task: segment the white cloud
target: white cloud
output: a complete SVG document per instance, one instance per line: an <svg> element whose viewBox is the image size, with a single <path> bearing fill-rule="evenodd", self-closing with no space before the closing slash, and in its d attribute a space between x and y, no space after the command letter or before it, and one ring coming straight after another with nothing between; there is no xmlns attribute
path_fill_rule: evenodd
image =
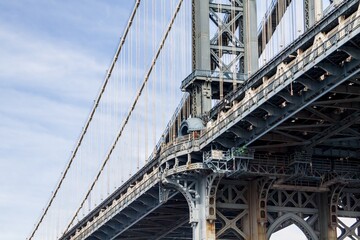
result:
<svg viewBox="0 0 360 240"><path fill-rule="evenodd" d="M62 171L92 105L92 99L95 98L113 53L112 48L106 53L89 48L92 42L97 45L108 45L109 40L104 44L102 37L88 40L87 45L79 41L71 42L67 36L60 37L52 35L50 26L46 26L48 20L38 15L46 15L46 9L38 10L33 9L41 5L39 1L35 4L17 1L10 1L8 5L0 2L0 160L0 223L1 237L8 240L23 239L27 237L42 209L45 205ZM79 15L71 17L71 13L78 7L67 11L58 9L59 20L75 23L86 29L86 18ZM109 34L118 35L118 28L115 32L113 23L100 29L104 24L100 23L92 28L93 33L104 34L105 39ZM95 15L97 9L88 10L89 4L85 6L89 15ZM33 25L36 17L43 22L38 25ZM114 38L110 41L115 45L118 39ZM100 3L94 5L100 8ZM74 33L73 40L77 38ZM62 4L56 3L58 7ZM48 16L49 21L53 20Z"/></svg>
<svg viewBox="0 0 360 240"><path fill-rule="evenodd" d="M2 87L25 89L36 93L40 92L52 97L57 96L63 99L84 100L89 99L89 94L94 93L105 74L106 65L102 64L92 56L85 53L73 46L62 45L55 42L51 42L43 41L40 37L33 36L29 33L20 33L0 25L1 30L0 35L0 42L2 46L0 49L0 78L3 79L0 83Z"/></svg>
<svg viewBox="0 0 360 240"><path fill-rule="evenodd" d="M20 239L25 237L43 208L50 195L69 155L84 118L87 113L87 109L82 109L78 107L59 103L37 96L12 91L8 92L1 90L0 94L2 103L6 99L10 104L5 104L0 106L0 188L0 209L2 213L0 217L0 231L6 235L6 239ZM15 226L24 226L20 232Z"/></svg>

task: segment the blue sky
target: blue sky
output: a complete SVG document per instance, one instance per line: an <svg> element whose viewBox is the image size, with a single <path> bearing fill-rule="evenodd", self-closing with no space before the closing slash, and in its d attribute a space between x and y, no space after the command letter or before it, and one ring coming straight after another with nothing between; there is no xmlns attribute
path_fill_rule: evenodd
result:
<svg viewBox="0 0 360 240"><path fill-rule="evenodd" d="M0 239L25 239L32 229L35 222L46 203L62 171L89 112L116 48L132 7L131 1L87 1L23 0L13 0L11 1L0 1L0 194Z"/></svg>
<svg viewBox="0 0 360 240"><path fill-rule="evenodd" d="M0 213L0 239L10 240L23 239L28 236L54 188L67 161L83 126L111 61L133 5L133 1L95 0L58 1L52 0L16 0L8 1L2 0L0 4Z"/></svg>

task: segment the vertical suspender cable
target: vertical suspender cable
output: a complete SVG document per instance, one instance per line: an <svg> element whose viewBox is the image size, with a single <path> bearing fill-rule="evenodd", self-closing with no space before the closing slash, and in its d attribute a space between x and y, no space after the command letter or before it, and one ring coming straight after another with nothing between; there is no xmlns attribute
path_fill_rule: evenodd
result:
<svg viewBox="0 0 360 240"><path fill-rule="evenodd" d="M281 48L279 52L284 48L285 44L284 39L285 41L284 34L284 25L281 21L282 18L284 14L284 9L285 5L284 7L285 2L282 0L281 0L279 4L280 4L280 10L279 21L281 41Z"/></svg>
<svg viewBox="0 0 360 240"><path fill-rule="evenodd" d="M111 92L111 83L114 81L112 80L109 85L107 89L108 93L106 96L108 99L108 101L105 101L105 107L104 126L104 132L105 130L104 139L104 148L105 150L107 146L107 142L109 131L110 133L109 128L111 127L110 123L111 115L110 110ZM107 189L107 183L108 167L107 167L103 181L104 191L103 190L103 195L104 199L106 198L108 190Z"/></svg>
<svg viewBox="0 0 360 240"><path fill-rule="evenodd" d="M121 77L120 81L121 95L122 97L125 93L125 89L127 89L125 85L125 78L124 74L125 72L126 54L126 50L123 55L122 53L121 59L121 63L120 67L121 71ZM120 175L119 182L120 186L122 183L123 177L125 173L124 172L124 167L122 167L121 168L123 159L126 159L126 155L127 153L128 152L124 151L124 145L122 144L120 144L120 150L119 161L118 161L120 172L119 170ZM126 110L122 108L120 111L121 113L119 117L119 124L121 124L121 119L125 118L124 117L124 110Z"/></svg>
<svg viewBox="0 0 360 240"><path fill-rule="evenodd" d="M74 160L80 146L91 122L96 110L110 77L115 64L123 46L128 32L131 26L134 17L137 11L138 7L140 3L140 0L137 0L135 4L134 8L127 25L123 36L116 52L112 63L109 69L106 77L102 87L91 111L88 119L82 132L75 148L62 176L53 193L48 204L47 205L42 214L34 229L29 236L29 240L33 239L34 236L48 211L52 204L69 170Z"/></svg>
<svg viewBox="0 0 360 240"><path fill-rule="evenodd" d="M265 64L266 57L265 52L265 48L266 38L268 33L267 28L267 24L264 23L266 23L266 19L265 17L262 21L262 37L261 41L262 39L261 46L262 46L261 51L263 51L259 54L261 54L263 59L262 60L261 65Z"/></svg>
<svg viewBox="0 0 360 240"><path fill-rule="evenodd" d="M139 41L136 39L140 39L139 28L140 23L141 19L141 15L140 15L136 21L135 28L136 26L135 37L135 69L136 75L135 73L137 83L139 80L139 72L138 70L140 66L139 61L140 56L139 55ZM138 126L134 129L136 136L135 138L134 136L134 140L136 140L136 145L134 142L134 146L136 146L137 153L136 155L134 152L134 157L136 160L136 168L135 172L139 169L140 163L139 150L140 152L140 146L139 142L140 138L140 131ZM140 114L141 110L138 109L138 113L136 115L135 113L134 125L140 123ZM145 123L146 125L146 121L145 119ZM140 12L139 14L141 14L141 11Z"/></svg>
<svg viewBox="0 0 360 240"><path fill-rule="evenodd" d="M279 53L282 46L282 30L280 25L281 13L280 5L280 1L278 1L277 14L277 22L276 26L277 26L279 30L278 31L278 48L277 53L278 51ZM280 49L279 48L280 46Z"/></svg>
<svg viewBox="0 0 360 240"><path fill-rule="evenodd" d="M292 41L294 41L296 37L296 30L295 19L296 15L295 6L295 2L291 2L291 11L292 25L291 23L292 31Z"/></svg>
<svg viewBox="0 0 360 240"><path fill-rule="evenodd" d="M97 165L96 165L97 167L99 163L100 165L101 157L101 150L104 149L104 145L103 141L104 137L104 122L104 108L103 104L100 103L99 109L100 111L99 121L98 132L100 141L98 149L97 162L96 160ZM103 197L103 193L102 195L103 189L103 187L101 187L99 193L96 193L95 191L94 201L96 205L98 194L99 194L101 200ZM106 101L106 96L105 94L104 100ZM101 178L100 181L101 183Z"/></svg>
<svg viewBox="0 0 360 240"><path fill-rule="evenodd" d="M170 49L169 44L167 44L164 49L164 53L166 57L166 62L170 67L166 67L166 68L163 66L165 69L165 82L168 94L169 94L169 103L171 104L167 104L168 111L170 111L171 108L170 107L172 104L172 90L170 86L171 86L171 63L171 53ZM167 19L166 10L166 4L169 4L170 1L165 2L164 0L162 9L164 17L164 19ZM171 127L171 131L170 138L172 142L173 140L173 124ZM169 42L171 42L171 37L170 35L168 43ZM164 24L166 21L167 20L164 20Z"/></svg>
<svg viewBox="0 0 360 240"><path fill-rule="evenodd" d="M266 53L267 52L266 45L267 41L271 41L267 39L270 34L270 28L269 23L270 23L272 19L272 15L270 12L269 17L266 10L265 15L265 17L264 15L262 26L263 24L262 30L263 28L262 39L262 47L263 63L265 66L268 57ZM268 9L268 0L266 0L266 9Z"/></svg>
<svg viewBox="0 0 360 240"><path fill-rule="evenodd" d="M170 34L170 40L168 43L169 55L170 59L169 76L170 81L169 82L169 86L171 94L171 106L174 106L175 98L175 88L172 87L172 84L174 80L174 74L173 74L176 70L176 66L174 66L173 58L174 56L174 50L173 45L174 39L174 34ZM175 132L176 124L174 121L173 129L172 138L173 136L173 141L175 141ZM170 9L173 9L173 1L170 1ZM165 7L164 10L165 12Z"/></svg>
<svg viewBox="0 0 360 240"><path fill-rule="evenodd" d="M179 2L169 24L165 33L162 39L159 47L153 59L150 67L147 72L134 101L121 127L117 135L117 136L108 152L100 169L89 189L78 209L76 211L74 215L69 224L65 230L65 234L72 225L74 220L87 199L90 195L93 189L105 167L121 136L130 118L147 83L149 79L151 73L164 46L166 40L171 30L176 17L182 5L183 0L179 0Z"/></svg>
<svg viewBox="0 0 360 240"><path fill-rule="evenodd" d="M237 2L233 1L230 3L232 4L231 13L231 18L233 21L231 28L231 32L232 34L231 36L232 52L230 61L232 62L237 56L235 38L234 40L234 35L236 34L236 30L235 11L236 3ZM237 74L235 61L232 67L233 83L233 90L235 90L237 86L236 80L237 78Z"/></svg>
<svg viewBox="0 0 360 240"><path fill-rule="evenodd" d="M156 124L157 114L158 114L156 110L156 86L157 82L153 80L152 83L152 99L151 97L152 105L152 122L153 134L152 132L153 138L153 144L155 147L156 143ZM153 40L153 38L150 38L149 33L147 28L145 28L146 35L148 38ZM154 79L157 79L157 68L155 68L154 71ZM148 22L149 15L150 14L147 14L144 19L144 24L147 20ZM149 55L148 52L148 51L146 51L145 55L146 63ZM146 163L148 158L145 158L145 163ZM145 41L144 43L144 49L145 47ZM154 26L154 21L153 24L152 26ZM145 9L148 10L148 8ZM154 8L149 8L152 9ZM153 16L152 19L153 21ZM152 45L154 44L153 42Z"/></svg>
<svg viewBox="0 0 360 240"><path fill-rule="evenodd" d="M217 11L218 17L218 50L219 58L218 56L219 66L219 73L220 71L219 78L219 92L220 96L219 97L221 101L223 98L223 63L222 44L222 37L223 33L222 31L223 27L224 27L222 23L226 20L226 18L222 19L221 18L222 8L222 2L218 3L218 13Z"/></svg>
<svg viewBox="0 0 360 240"><path fill-rule="evenodd" d="M148 94L149 84L146 84L144 91L145 91L145 121L144 119L145 134L144 138L145 142L145 149L144 153L145 155L144 159L147 159L148 155L148 137L149 139L148 132L149 119L148 116Z"/></svg>
<svg viewBox="0 0 360 240"><path fill-rule="evenodd" d="M164 65L164 59L166 62L166 58L164 55L166 54L161 54L161 60L162 64L160 65L161 77L161 92L163 93L167 93L166 89L165 80L165 68L163 67ZM161 126L164 126L165 118L165 111L168 109L165 109L167 105L166 106L165 101L161 101L162 106L161 108L163 109L162 114L162 119L161 117L162 123L161 121ZM161 22L165 22L165 18L164 14L160 14L163 12L159 11L159 15L161 16ZM160 10L161 8L163 4L160 4ZM158 29L161 26L157 26ZM161 2L163 2L162 0ZM154 49L155 51L155 48ZM170 141L170 138L169 139Z"/></svg>

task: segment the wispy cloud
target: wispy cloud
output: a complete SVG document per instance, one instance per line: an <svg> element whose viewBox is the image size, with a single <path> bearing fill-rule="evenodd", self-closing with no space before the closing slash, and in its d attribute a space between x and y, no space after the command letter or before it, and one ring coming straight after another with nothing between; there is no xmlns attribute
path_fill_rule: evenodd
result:
<svg viewBox="0 0 360 240"><path fill-rule="evenodd" d="M81 100L88 99L88 92L94 92L94 87L99 85L105 72L106 65L102 63L93 56L85 53L73 46L62 45L55 42L50 42L44 41L40 38L24 33L18 33L0 24L1 31L0 34L0 42L2 46L0 49L0 78L3 79L0 83L1 88L11 88L21 90L25 90L36 93L43 93L48 96L55 97L61 97L63 99Z"/></svg>
<svg viewBox="0 0 360 240"><path fill-rule="evenodd" d="M28 234L50 195L68 158L87 116L114 52L121 31L124 27L132 4L116 3L109 1L57 1L39 0L35 2L27 0L23 1L0 1L0 212L0 227L1 237L9 240L24 239Z"/></svg>

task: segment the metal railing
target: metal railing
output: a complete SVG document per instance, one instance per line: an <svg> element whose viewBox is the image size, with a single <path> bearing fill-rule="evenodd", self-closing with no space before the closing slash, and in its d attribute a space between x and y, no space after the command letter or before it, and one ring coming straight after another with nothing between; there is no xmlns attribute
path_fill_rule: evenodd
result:
<svg viewBox="0 0 360 240"><path fill-rule="evenodd" d="M243 82L246 78L247 75L242 73L226 72L219 71L201 70L195 70L185 78L182 82L181 87L182 89L188 85L191 82L196 79L206 79L210 81L214 79L219 79L231 81Z"/></svg>
<svg viewBox="0 0 360 240"><path fill-rule="evenodd" d="M145 178L127 190L126 193L122 194L118 200L114 200L111 206L102 209L97 216L93 218L93 220L87 222L85 226L79 230L77 230L74 236L70 238L75 240L80 239L84 239L101 226L106 221L110 219L120 212L123 209L131 203L140 195L141 195L155 185L159 181L158 174L158 169L156 169Z"/></svg>

